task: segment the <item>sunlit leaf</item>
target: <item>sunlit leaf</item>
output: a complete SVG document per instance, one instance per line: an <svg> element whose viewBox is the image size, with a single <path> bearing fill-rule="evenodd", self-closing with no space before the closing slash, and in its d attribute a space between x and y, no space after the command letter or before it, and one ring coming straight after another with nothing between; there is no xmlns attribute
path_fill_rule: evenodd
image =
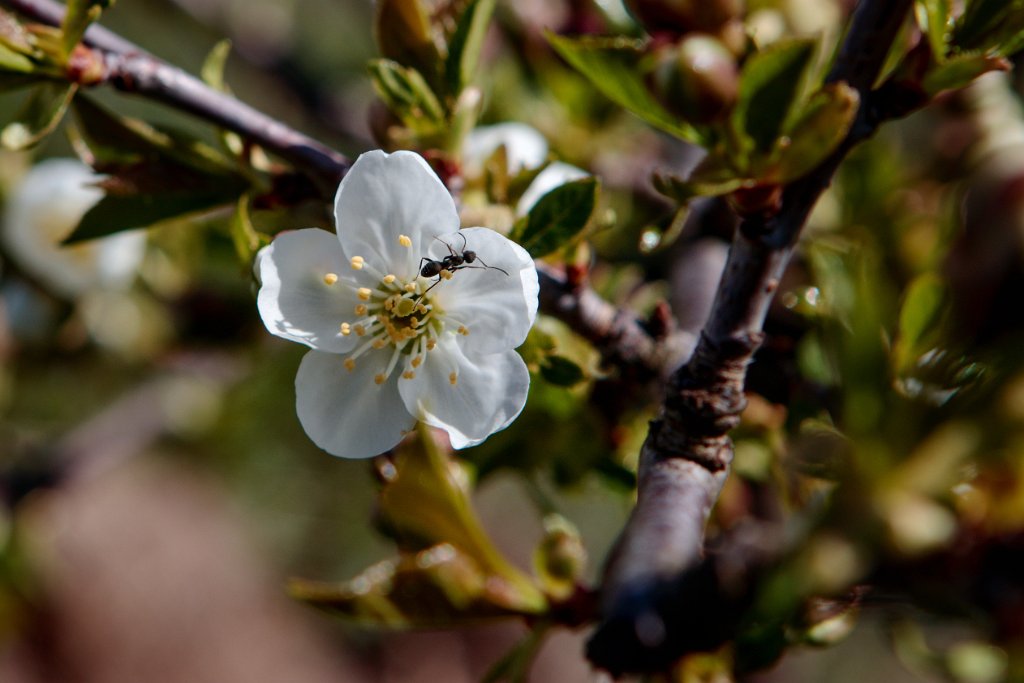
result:
<svg viewBox="0 0 1024 683"><path fill-rule="evenodd" d="M620 37L614 38L585 37L571 38L550 34L546 37L558 53L607 97L653 126L682 139L695 144L702 144L704 136L696 129L667 111L654 98L642 80L640 61L645 56L644 42Z"/></svg>
<svg viewBox="0 0 1024 683"><path fill-rule="evenodd" d="M449 91L453 94L458 93L471 82L476 70L480 52L497 0L472 0L463 10L454 33L449 41L445 70Z"/></svg>
<svg viewBox="0 0 1024 683"><path fill-rule="evenodd" d="M827 85L812 96L804 110L794 124L788 137L790 142L779 150L772 180L781 183L789 182L805 175L816 167L838 147L845 138L857 114L860 99L857 91L843 83Z"/></svg>
<svg viewBox="0 0 1024 683"><path fill-rule="evenodd" d="M959 54L932 69L925 75L922 84L927 96L932 97L945 90L954 90L966 86L979 76L992 70L1008 70L1011 66L1004 58L983 54Z"/></svg>
<svg viewBox="0 0 1024 683"><path fill-rule="evenodd" d="M36 87L21 110L16 114L13 121L5 126L0 134L0 145L9 150L19 150L26 149L38 143L55 129L62 119L77 90L76 84L45 82Z"/></svg>
<svg viewBox="0 0 1024 683"><path fill-rule="evenodd" d="M951 10L949 0L918 0L915 4L915 14L917 18L918 25L928 38L934 59L938 62L943 61L946 55L950 35L951 23Z"/></svg>
<svg viewBox="0 0 1024 683"><path fill-rule="evenodd" d="M230 54L232 44L230 40L224 38L212 48L203 63L200 73L202 80L213 89L220 91L226 91L224 72L227 60Z"/></svg>
<svg viewBox="0 0 1024 683"><path fill-rule="evenodd" d="M35 67L34 62L24 54L14 50L0 42L0 72L12 72L26 74L32 73Z"/></svg>
<svg viewBox="0 0 1024 683"><path fill-rule="evenodd" d="M998 46L1001 37L1009 37L1019 32L1024 26L1024 3L1019 0L973 0L968 3L965 11L956 23L953 34L953 42L959 48L968 50Z"/></svg>
<svg viewBox="0 0 1024 683"><path fill-rule="evenodd" d="M269 243L269 237L257 231L252 222L250 212L250 198L248 194L243 194L238 201L229 226L230 232L235 249L241 263L246 267L251 265L257 251L263 246Z"/></svg>
<svg viewBox="0 0 1024 683"><path fill-rule="evenodd" d="M753 55L744 63L741 75L739 99L733 113L731 122L743 152L770 152L776 141L782 133L792 112L797 109L804 81L815 53L815 40L789 40L776 43Z"/></svg>
<svg viewBox="0 0 1024 683"><path fill-rule="evenodd" d="M113 4L113 0L68 0L62 25L63 35L62 47L65 55L69 54L80 41L85 32L92 23L99 19L104 9Z"/></svg>
<svg viewBox="0 0 1024 683"><path fill-rule="evenodd" d="M535 258L542 257L574 241L586 227L594 211L597 202L599 183L596 178L589 177L567 183L545 194L530 211L517 225L512 234L512 239L518 242Z"/></svg>
<svg viewBox="0 0 1024 683"><path fill-rule="evenodd" d="M415 130L420 129L425 125L439 126L444 120L444 110L437 96L422 75L417 70L405 67L391 60L378 59L371 61L369 67L375 90L391 111L401 118L405 125Z"/></svg>
<svg viewBox="0 0 1024 683"><path fill-rule="evenodd" d="M946 309L946 291L945 284L939 276L933 273L926 273L915 279L909 286L899 313L899 365L903 367L912 362L925 349L921 346L926 343L928 332L933 332Z"/></svg>

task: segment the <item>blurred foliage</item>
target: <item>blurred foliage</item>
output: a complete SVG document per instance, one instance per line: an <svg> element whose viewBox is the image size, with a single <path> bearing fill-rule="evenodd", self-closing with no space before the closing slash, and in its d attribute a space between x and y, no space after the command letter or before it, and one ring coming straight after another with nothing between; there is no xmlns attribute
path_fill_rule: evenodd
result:
<svg viewBox="0 0 1024 683"><path fill-rule="evenodd" d="M0 464L14 516L0 520L0 636L18 627L16 594L27 595L24 567L9 543L18 500L58 465L61 449L104 418L120 422L137 448L213 473L240 503L273 564L298 576L294 594L363 623L398 627L452 625L498 616L527 616L536 629L493 669L488 680L526 680L532 655L555 625L575 626L594 617L590 589L631 501L638 451L657 406L657 389L634 386L569 327L543 315L521 350L534 379L527 407L514 426L454 459L425 430L377 465L331 459L310 445L294 416L293 376L301 351L264 334L254 305L251 261L280 230L329 224L329 206L298 170L231 133L157 105L91 88L95 65L75 45L103 2L76 2L63 29L42 28L0 10L0 81L5 115L0 162L0 203L8 207L28 166L41 158L77 153L103 175L104 198L83 216L69 243L147 228L147 253L128 289L59 296L3 246L0 276ZM767 322L768 339L752 365L732 475L711 518L712 543L759 522L783 529L786 553L756 577L732 647L680 661L674 680L717 680L771 665L794 646L831 647L855 631L860 615L885 613L892 649L908 668L942 680L983 681L1024 677L1024 319L1018 295L1024 286L1024 118L1009 78L987 72L1005 70L1024 43L1024 12L1018 2L920 0L879 86L912 93L931 105L854 150L814 212ZM215 89L229 92L341 149L417 148L461 196L464 217L486 216L545 262L584 270L602 297L645 318L664 297L681 313L709 295L677 286L676 265L700 240L728 238L734 226L724 200L740 212L769 210L778 188L805 175L837 149L855 122L859 97L844 84L823 84L847 10L844 3L753 0L693 41L688 22L649 32L652 3L629 2L637 22L617 3L392 0L364 3L151 0L118 5L101 19L156 54L177 55ZM511 169L509 148L498 147L472 176L462 150L479 122L526 121L548 138L549 152L539 167ZM593 174L558 185L522 213L517 204L541 173L561 160ZM489 489L511 479L531 513L488 525ZM968 633L954 642L932 642L953 622ZM716 64L715 80L694 71L705 57ZM374 504L380 535L367 522Z"/></svg>

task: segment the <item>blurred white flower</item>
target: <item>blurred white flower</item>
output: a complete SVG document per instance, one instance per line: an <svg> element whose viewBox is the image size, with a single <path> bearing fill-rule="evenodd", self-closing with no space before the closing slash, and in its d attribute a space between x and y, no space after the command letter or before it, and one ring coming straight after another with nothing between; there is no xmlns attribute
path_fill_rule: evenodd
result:
<svg viewBox="0 0 1024 683"><path fill-rule="evenodd" d="M89 167L74 159L50 159L35 165L12 190L4 205L0 233L6 252L24 271L56 294L68 298L73 298L95 289L117 289L131 283L144 254L146 235L138 231L122 233L72 246L61 246L60 242L70 235L85 213L103 197L102 191L92 185L98 178Z"/></svg>
<svg viewBox="0 0 1024 683"><path fill-rule="evenodd" d="M541 133L527 124L516 122L508 122L476 128L469 134L463 148L463 170L466 175L472 177L482 174L484 163L501 145L505 147L509 173L513 175L540 167L547 160L548 143ZM554 161L542 170L524 192L515 208L516 216L526 215L541 197L562 184L588 176L587 172L564 162Z"/></svg>
<svg viewBox="0 0 1024 683"><path fill-rule="evenodd" d="M337 235L315 228L282 233L258 254L256 266L261 285L257 306L269 332L312 347L302 361L296 378L297 412L305 431L318 446L335 455L353 458L374 456L395 446L419 419L447 431L455 449L471 446L507 426L525 406L530 373L514 348L522 343L534 321L538 303L538 277L532 260L524 249L488 228L459 229L459 219L452 197L424 160L415 153L372 151L359 157L338 188L335 204ZM427 278L433 263L439 270L448 256L447 268Z"/></svg>

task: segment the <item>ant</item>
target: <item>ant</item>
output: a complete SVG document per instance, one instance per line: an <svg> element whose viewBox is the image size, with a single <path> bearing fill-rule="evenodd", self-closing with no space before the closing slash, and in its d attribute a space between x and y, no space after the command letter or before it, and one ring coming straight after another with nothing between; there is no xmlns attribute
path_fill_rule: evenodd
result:
<svg viewBox="0 0 1024 683"><path fill-rule="evenodd" d="M424 295L443 280L441 273L445 271L453 272L461 269L470 268L492 269L497 270L508 276L508 272L501 268L488 265L479 258L475 251L467 249L466 236L459 232L464 242L461 253L454 250L452 246L442 240L435 238L447 247L449 254L440 260L435 260L422 256L420 264L420 275L425 278L438 277L437 281L424 291ZM480 262L480 266L466 265Z"/></svg>

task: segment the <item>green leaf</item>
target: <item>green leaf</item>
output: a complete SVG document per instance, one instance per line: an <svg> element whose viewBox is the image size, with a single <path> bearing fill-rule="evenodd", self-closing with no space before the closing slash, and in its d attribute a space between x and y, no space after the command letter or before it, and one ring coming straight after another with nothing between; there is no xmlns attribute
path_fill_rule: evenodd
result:
<svg viewBox="0 0 1024 683"><path fill-rule="evenodd" d="M77 84L46 82L37 86L30 95L27 101L11 123L7 124L0 133L0 145L9 150L23 150L35 145L54 130L62 119L77 90Z"/></svg>
<svg viewBox="0 0 1024 683"><path fill-rule="evenodd" d="M158 222L223 205L235 200L240 191L238 185L225 178L220 179L222 184L215 184L215 178L206 178L203 188L186 190L153 188L132 193L119 194L109 193L87 212L74 232L65 241L65 245L100 237L127 230L150 226ZM187 167L167 165L162 169L169 173L179 173L178 179L192 170Z"/></svg>
<svg viewBox="0 0 1024 683"><path fill-rule="evenodd" d="M567 519L557 514L548 514L543 521L545 536L534 552L534 572L540 580L546 594L558 600L568 599L575 591L587 564L587 553L577 528Z"/></svg>
<svg viewBox="0 0 1024 683"><path fill-rule="evenodd" d="M223 39L212 48L203 63L200 73L202 80L213 89L223 92L227 91L224 78L225 66L231 50L232 44L229 39Z"/></svg>
<svg viewBox="0 0 1024 683"><path fill-rule="evenodd" d="M695 128L671 114L661 106L649 91L643 80L640 61L646 56L645 42L621 37L609 38L588 36L577 38L562 37L548 32L547 39L557 52L572 66L589 80L596 88L613 101L652 125L670 134L693 144L703 145L705 141L703 134Z"/></svg>
<svg viewBox="0 0 1024 683"><path fill-rule="evenodd" d="M951 25L951 11L949 0L916 0L915 7L915 14L918 25L928 39L935 61L941 63L945 58L949 42Z"/></svg>
<svg viewBox="0 0 1024 683"><path fill-rule="evenodd" d="M1020 0L972 0L967 5L965 12L956 23L953 33L954 43L957 48L968 50L989 48L998 45L1001 41L997 36L1007 38L1019 32L1024 25L1024 3Z"/></svg>
<svg viewBox="0 0 1024 683"><path fill-rule="evenodd" d="M897 363L900 368L907 368L909 364L913 363L928 344L929 334L934 330L944 314L946 301L946 286L942 279L934 273L925 273L912 281L907 290L899 315L899 337L897 347Z"/></svg>
<svg viewBox="0 0 1024 683"><path fill-rule="evenodd" d="M540 371L543 378L550 383L559 386L574 386L585 379L585 374L580 366L568 359L561 356L551 355L544 359L540 366Z"/></svg>
<svg viewBox="0 0 1024 683"><path fill-rule="evenodd" d="M955 90L965 86L984 73L996 70L1008 70L1010 66L1003 57L975 53L958 55L953 57L932 69L926 74L922 82L923 87L928 96L932 97L945 90Z"/></svg>
<svg viewBox="0 0 1024 683"><path fill-rule="evenodd" d="M65 55L69 55L81 40L85 32L92 23L99 19L103 9L113 4L111 0L68 0L62 25L63 36L62 48Z"/></svg>
<svg viewBox="0 0 1024 683"><path fill-rule="evenodd" d="M0 42L0 72L10 72L26 74L31 74L35 68L35 63L24 54L14 50Z"/></svg>
<svg viewBox="0 0 1024 683"><path fill-rule="evenodd" d="M652 179L656 190L660 193L681 203L685 203L697 196L721 196L755 183L731 167L730 161L721 154L712 152L704 158L685 180L670 174L656 173Z"/></svg>
<svg viewBox="0 0 1024 683"><path fill-rule="evenodd" d="M414 130L423 130L424 124L435 127L444 123L444 110L437 96L423 77L417 70L404 67L396 62L384 59L370 61L369 68L375 90L391 111L401 118L404 124Z"/></svg>
<svg viewBox="0 0 1024 683"><path fill-rule="evenodd" d="M476 71L479 56L497 0L472 0L463 10L455 30L449 41L448 54L445 65L446 78L450 94L457 94L470 84Z"/></svg>
<svg viewBox="0 0 1024 683"><path fill-rule="evenodd" d="M785 127L791 114L797 110L804 81L815 54L815 41L807 39L780 41L753 55L746 61L741 72L740 93L731 121L737 139L740 143L740 162L750 152L770 153Z"/></svg>
<svg viewBox="0 0 1024 683"><path fill-rule="evenodd" d="M804 110L796 121L788 135L790 143L779 150L776 168L771 180L778 183L787 183L805 175L816 167L838 147L845 138L857 114L860 100L857 91L844 83L826 85L812 96Z"/></svg>
<svg viewBox="0 0 1024 683"><path fill-rule="evenodd" d="M270 243L269 238L256 230L252 222L250 212L250 195L246 193L239 197L235 211L230 222L230 232L235 249L240 261L244 267L250 267L256 254L262 246Z"/></svg>
<svg viewBox="0 0 1024 683"><path fill-rule="evenodd" d="M599 184L596 178L589 177L564 184L543 196L524 218L520 220L513 232L512 238L519 243L535 258L544 256L568 244L578 237L587 225L597 203Z"/></svg>

